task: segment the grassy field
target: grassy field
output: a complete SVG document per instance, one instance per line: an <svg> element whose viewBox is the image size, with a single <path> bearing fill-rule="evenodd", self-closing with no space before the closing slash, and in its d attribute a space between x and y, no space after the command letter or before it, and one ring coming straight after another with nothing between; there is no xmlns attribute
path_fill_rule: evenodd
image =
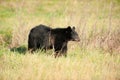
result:
<svg viewBox="0 0 120 80"><path fill-rule="evenodd" d="M95 0L63 0L65 1L57 0L0 0L0 80L120 80L120 0L99 0L101 1ZM56 59L52 56L52 50L47 51L46 53L39 51L34 54L30 54L27 50L27 45L28 35L31 28L40 24L44 24L49 26L53 28L60 27L75 26L81 40L79 43L75 42L69 42L68 47L68 57L60 57Z"/></svg>
<svg viewBox="0 0 120 80"><path fill-rule="evenodd" d="M25 55L23 54L18 54L18 52L11 52L7 50L3 50L1 51L2 53L0 56L0 80L119 80L120 78L120 56L112 56L108 53L98 50L90 51L82 51L78 49L79 50L69 51L69 54L67 58L63 57L62 57L55 59L53 56L44 54L43 52L43 54L39 52L35 54L31 54L27 53Z"/></svg>

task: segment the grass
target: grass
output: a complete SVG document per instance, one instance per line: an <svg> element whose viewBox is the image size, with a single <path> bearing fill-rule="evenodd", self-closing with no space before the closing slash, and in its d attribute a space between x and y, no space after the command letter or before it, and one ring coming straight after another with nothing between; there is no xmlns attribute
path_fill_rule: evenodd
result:
<svg viewBox="0 0 120 80"><path fill-rule="evenodd" d="M0 80L120 80L120 34L120 13L120 0L99 0L101 1L93 0L91 1L87 0L67 0L63 1L55 0L18 0L0 0ZM27 50L27 45L28 35L31 28L40 24L44 24L49 26L53 28L56 27L60 27L75 26L81 40L82 41L78 43L74 42L70 42L68 46L68 57L62 57L55 59L52 55L53 52L51 50L46 52L46 53L39 51L34 54L30 54Z"/></svg>
<svg viewBox="0 0 120 80"><path fill-rule="evenodd" d="M11 52L8 50L4 52L3 52L1 57L0 55L0 62L1 66L0 73L0 79L3 80L47 80L69 80L108 80L118 80L120 79L119 74L120 76L120 55L113 55L111 56L108 52L107 54L101 51L95 50L97 51L81 51L79 50L75 52L69 52L68 56L67 58L63 57L58 58L56 59L52 56L44 54L38 52L34 54L30 54L28 53L24 55L17 52Z"/></svg>

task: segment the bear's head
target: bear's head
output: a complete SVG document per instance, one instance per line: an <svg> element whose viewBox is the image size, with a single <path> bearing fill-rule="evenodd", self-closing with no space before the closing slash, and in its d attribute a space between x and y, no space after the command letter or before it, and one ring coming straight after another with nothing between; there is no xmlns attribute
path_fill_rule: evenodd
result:
<svg viewBox="0 0 120 80"><path fill-rule="evenodd" d="M70 41L80 41L79 35L78 34L75 30L75 27L72 27L72 29L69 25L66 29L67 40L68 39Z"/></svg>

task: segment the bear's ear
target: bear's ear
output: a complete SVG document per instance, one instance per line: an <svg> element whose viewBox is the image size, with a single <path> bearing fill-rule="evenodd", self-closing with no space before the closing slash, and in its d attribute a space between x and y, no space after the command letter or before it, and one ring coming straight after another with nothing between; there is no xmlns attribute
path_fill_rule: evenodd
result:
<svg viewBox="0 0 120 80"><path fill-rule="evenodd" d="M68 25L67 30L71 30L71 27L69 26Z"/></svg>
<svg viewBox="0 0 120 80"><path fill-rule="evenodd" d="M75 26L73 26L73 30L75 30Z"/></svg>
<svg viewBox="0 0 120 80"><path fill-rule="evenodd" d="M70 26L69 25L66 29L66 33L73 31L72 30Z"/></svg>

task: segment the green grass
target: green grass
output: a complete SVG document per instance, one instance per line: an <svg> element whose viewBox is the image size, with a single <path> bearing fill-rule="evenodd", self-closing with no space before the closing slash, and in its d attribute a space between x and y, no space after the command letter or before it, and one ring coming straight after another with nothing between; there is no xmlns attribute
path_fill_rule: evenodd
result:
<svg viewBox="0 0 120 80"><path fill-rule="evenodd" d="M2 19L11 17L15 15L14 12L15 11L11 8L7 8L7 7L0 6L0 20L2 17Z"/></svg>

